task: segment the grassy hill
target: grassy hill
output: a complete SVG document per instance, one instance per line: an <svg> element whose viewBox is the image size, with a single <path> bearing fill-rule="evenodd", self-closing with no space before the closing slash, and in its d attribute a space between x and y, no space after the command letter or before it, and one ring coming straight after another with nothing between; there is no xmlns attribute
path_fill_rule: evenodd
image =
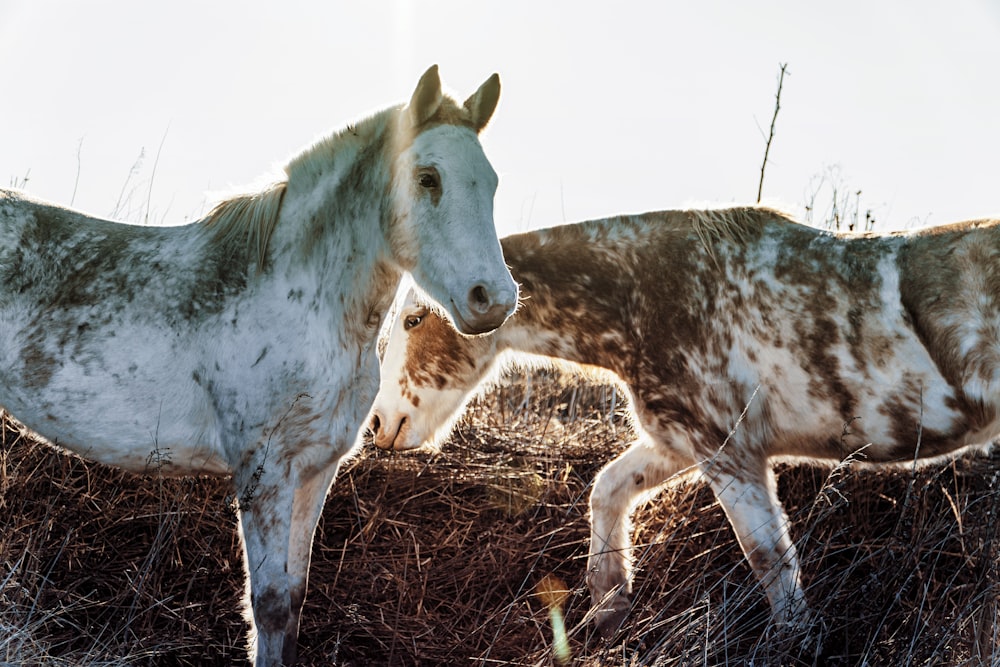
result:
<svg viewBox="0 0 1000 667"><path fill-rule="evenodd" d="M920 468L780 466L780 489L800 552L809 601L823 615L823 654L778 641L767 632L767 601L750 573L723 513L704 484L679 479L636 513L637 568L635 606L627 624L611 643L597 639L584 619L590 601L583 581L588 545L587 498L595 472L624 447L631 435L613 389L540 374L522 377L478 400L441 451L388 455L367 447L338 477L319 525L300 637L300 658L305 665L552 665L550 616L535 588L545 575L556 575L570 590L564 607L574 665L1000 665L998 598L1000 591L1000 458L980 453ZM39 446L7 420L0 455L0 664L89 665L227 665L245 658L245 624L238 609L244 583L236 527L224 479L167 479L129 475Z"/></svg>

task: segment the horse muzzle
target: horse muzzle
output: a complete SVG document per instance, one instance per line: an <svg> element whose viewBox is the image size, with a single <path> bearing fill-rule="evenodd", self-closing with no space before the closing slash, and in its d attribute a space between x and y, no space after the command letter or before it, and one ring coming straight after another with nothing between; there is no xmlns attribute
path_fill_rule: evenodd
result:
<svg viewBox="0 0 1000 667"><path fill-rule="evenodd" d="M475 335L487 333L494 330L503 324L516 308L518 296L517 286L512 284L514 289L491 290L483 284L477 284L468 293L466 302L460 305L453 299L451 305L451 310L456 327L461 333L468 335Z"/></svg>
<svg viewBox="0 0 1000 667"><path fill-rule="evenodd" d="M388 451L395 450L400 451L417 447L407 443L411 423L405 415L397 415L395 419L391 420L386 419L379 411L374 411L369 425L373 436L373 442L377 448Z"/></svg>

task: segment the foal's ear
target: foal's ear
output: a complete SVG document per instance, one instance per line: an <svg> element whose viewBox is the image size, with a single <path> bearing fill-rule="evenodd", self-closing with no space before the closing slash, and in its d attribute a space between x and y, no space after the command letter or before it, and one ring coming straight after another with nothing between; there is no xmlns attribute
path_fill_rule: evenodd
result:
<svg viewBox="0 0 1000 667"><path fill-rule="evenodd" d="M418 127L431 118L438 109L442 101L442 90L437 64L430 67L421 77L411 98L408 108L409 119L413 127Z"/></svg>
<svg viewBox="0 0 1000 667"><path fill-rule="evenodd" d="M478 133L487 125L496 108L500 93L500 81L498 73L494 73L483 83L477 91L464 102L464 107L469 110L474 127Z"/></svg>

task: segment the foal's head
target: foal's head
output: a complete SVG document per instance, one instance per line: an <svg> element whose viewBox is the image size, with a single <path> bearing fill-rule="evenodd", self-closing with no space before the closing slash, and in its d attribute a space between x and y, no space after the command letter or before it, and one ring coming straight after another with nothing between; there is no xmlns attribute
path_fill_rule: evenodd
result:
<svg viewBox="0 0 1000 667"><path fill-rule="evenodd" d="M381 448L402 450L415 448L433 440L437 434L446 434L476 387L489 371L496 352L493 337L462 337L437 313L418 301L412 289L407 296L391 329L382 365L380 390L375 400L371 425L376 446Z"/></svg>
<svg viewBox="0 0 1000 667"><path fill-rule="evenodd" d="M483 152L478 136L495 110L501 88L496 73L461 105L443 95L436 65L423 75L408 105L400 113L394 141L398 144L392 169L393 211L389 242L398 263L431 298L443 306L461 332L476 335L496 328L515 310L518 289L504 263L493 220L493 201L498 178Z"/></svg>

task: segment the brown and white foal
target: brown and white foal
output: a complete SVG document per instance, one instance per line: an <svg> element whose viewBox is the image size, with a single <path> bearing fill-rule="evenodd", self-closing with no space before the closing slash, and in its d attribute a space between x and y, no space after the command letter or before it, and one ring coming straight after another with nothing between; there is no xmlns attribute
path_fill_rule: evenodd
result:
<svg viewBox="0 0 1000 667"><path fill-rule="evenodd" d="M372 421L376 446L399 449L414 448L443 432L482 381L502 367L503 351L548 357L612 370L629 388L638 440L598 474L591 496L591 551L587 576L601 629L613 630L628 611L630 588L630 512L641 497L687 467L699 468L725 510L747 558L769 599L775 623L797 621L806 609L797 557L776 492L770 458L786 456L839 460L856 453L872 462L898 462L942 455L968 445L987 443L1000 432L1000 221L975 221L911 232L843 235L809 228L766 208L662 212L612 218L510 236L502 241L505 258L521 288L521 309L502 327L486 337L463 338L411 294L391 332Z"/></svg>

